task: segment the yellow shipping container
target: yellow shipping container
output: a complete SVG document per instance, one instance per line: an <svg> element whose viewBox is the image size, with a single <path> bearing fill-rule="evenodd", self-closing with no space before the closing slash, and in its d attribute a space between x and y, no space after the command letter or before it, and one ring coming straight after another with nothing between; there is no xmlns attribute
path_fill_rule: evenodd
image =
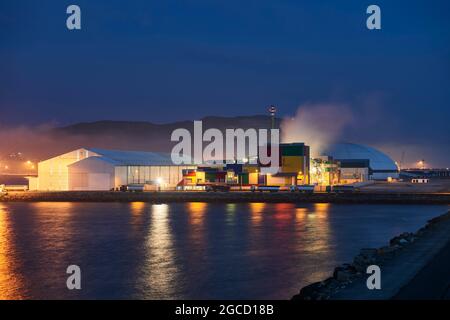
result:
<svg viewBox="0 0 450 320"><path fill-rule="evenodd" d="M197 171L196 174L196 184L201 184L205 183L205 172L201 171Z"/></svg>
<svg viewBox="0 0 450 320"><path fill-rule="evenodd" d="M255 172L251 173L249 173L249 183L250 185L254 185L258 184L258 179L259 173Z"/></svg>
<svg viewBox="0 0 450 320"><path fill-rule="evenodd" d="M304 157L300 156L282 156L281 161L281 172L286 173L296 173L301 172L303 171L304 163Z"/></svg>

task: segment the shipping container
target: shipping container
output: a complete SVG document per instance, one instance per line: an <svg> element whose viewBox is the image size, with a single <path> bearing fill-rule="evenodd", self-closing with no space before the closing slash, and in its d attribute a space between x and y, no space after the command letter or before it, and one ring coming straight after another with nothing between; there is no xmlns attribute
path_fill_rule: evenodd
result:
<svg viewBox="0 0 450 320"><path fill-rule="evenodd" d="M243 185L245 185L249 184L249 174L247 173L243 173L239 174L239 183Z"/></svg>
<svg viewBox="0 0 450 320"><path fill-rule="evenodd" d="M258 174L260 173L254 172L253 173L249 173L249 182L247 183L254 185L252 184L257 184L259 183L258 179L260 175Z"/></svg>
<svg viewBox="0 0 450 320"><path fill-rule="evenodd" d="M205 181L206 183L211 182L209 183L214 182L216 181L216 173L212 172L206 172L204 173L205 175Z"/></svg>
<svg viewBox="0 0 450 320"><path fill-rule="evenodd" d="M281 161L281 172L290 172L294 173L303 172L304 162L304 158L300 156L282 156Z"/></svg>
<svg viewBox="0 0 450 320"><path fill-rule="evenodd" d="M303 156L305 155L304 148L304 144L299 144L281 144L280 146L281 152L281 156Z"/></svg>

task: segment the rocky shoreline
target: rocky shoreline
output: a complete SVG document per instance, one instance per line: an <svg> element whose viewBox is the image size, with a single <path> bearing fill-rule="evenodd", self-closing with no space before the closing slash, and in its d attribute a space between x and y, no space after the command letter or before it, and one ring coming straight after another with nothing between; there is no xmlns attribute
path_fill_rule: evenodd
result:
<svg viewBox="0 0 450 320"><path fill-rule="evenodd" d="M65 192L11 192L6 195L0 196L0 202L106 202L133 202L137 201L153 203L188 202L220 202L224 203L253 202L282 203L297 203L301 202L318 203L345 203L416 204L450 204L450 194L428 193L370 193L366 192L348 193L317 193L309 194L285 192L270 193L248 192L166 192L149 192L133 193L129 192L77 191L67 191Z"/></svg>
<svg viewBox="0 0 450 320"><path fill-rule="evenodd" d="M389 241L389 245L378 248L367 248L361 249L359 254L355 256L352 263L345 263L335 268L332 276L322 281L311 284L302 288L299 293L292 298L292 300L329 300L338 299L340 295L348 298L349 295L342 294L353 284L357 282L365 282L367 277L366 270L369 265L379 265L381 268L389 262L393 262L399 256L409 250L414 250L415 245L424 239L431 236L444 223L450 226L450 210L447 213L432 219L428 221L426 225L414 233L405 232L393 238ZM352 297L350 293L350 299L362 299L358 296Z"/></svg>

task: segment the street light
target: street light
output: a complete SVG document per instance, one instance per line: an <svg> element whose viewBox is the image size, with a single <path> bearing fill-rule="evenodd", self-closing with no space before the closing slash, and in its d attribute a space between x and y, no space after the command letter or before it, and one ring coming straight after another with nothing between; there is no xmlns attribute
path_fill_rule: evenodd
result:
<svg viewBox="0 0 450 320"><path fill-rule="evenodd" d="M158 186L158 191L161 191L161 186L163 182L163 179L160 177L158 177L156 181Z"/></svg>

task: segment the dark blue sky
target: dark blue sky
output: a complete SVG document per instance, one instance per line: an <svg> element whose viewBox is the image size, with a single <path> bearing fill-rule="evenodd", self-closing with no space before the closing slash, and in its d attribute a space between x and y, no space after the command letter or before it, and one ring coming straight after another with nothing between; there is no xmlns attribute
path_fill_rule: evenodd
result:
<svg viewBox="0 0 450 320"><path fill-rule="evenodd" d="M69 123L107 119L165 122L198 118L208 115L249 115L265 113L266 105L277 103L281 116L294 114L298 106L307 103L332 103L348 105L372 133L367 139L394 137L408 143L434 143L448 154L450 107L450 1L243 1L220 0L184 1L158 1L76 0L68 1L2 0L0 4L0 123L14 124ZM366 9L369 4L378 4L382 11L382 31L370 31L365 28ZM66 30L66 7L70 4L80 5L82 12L82 31Z"/></svg>

